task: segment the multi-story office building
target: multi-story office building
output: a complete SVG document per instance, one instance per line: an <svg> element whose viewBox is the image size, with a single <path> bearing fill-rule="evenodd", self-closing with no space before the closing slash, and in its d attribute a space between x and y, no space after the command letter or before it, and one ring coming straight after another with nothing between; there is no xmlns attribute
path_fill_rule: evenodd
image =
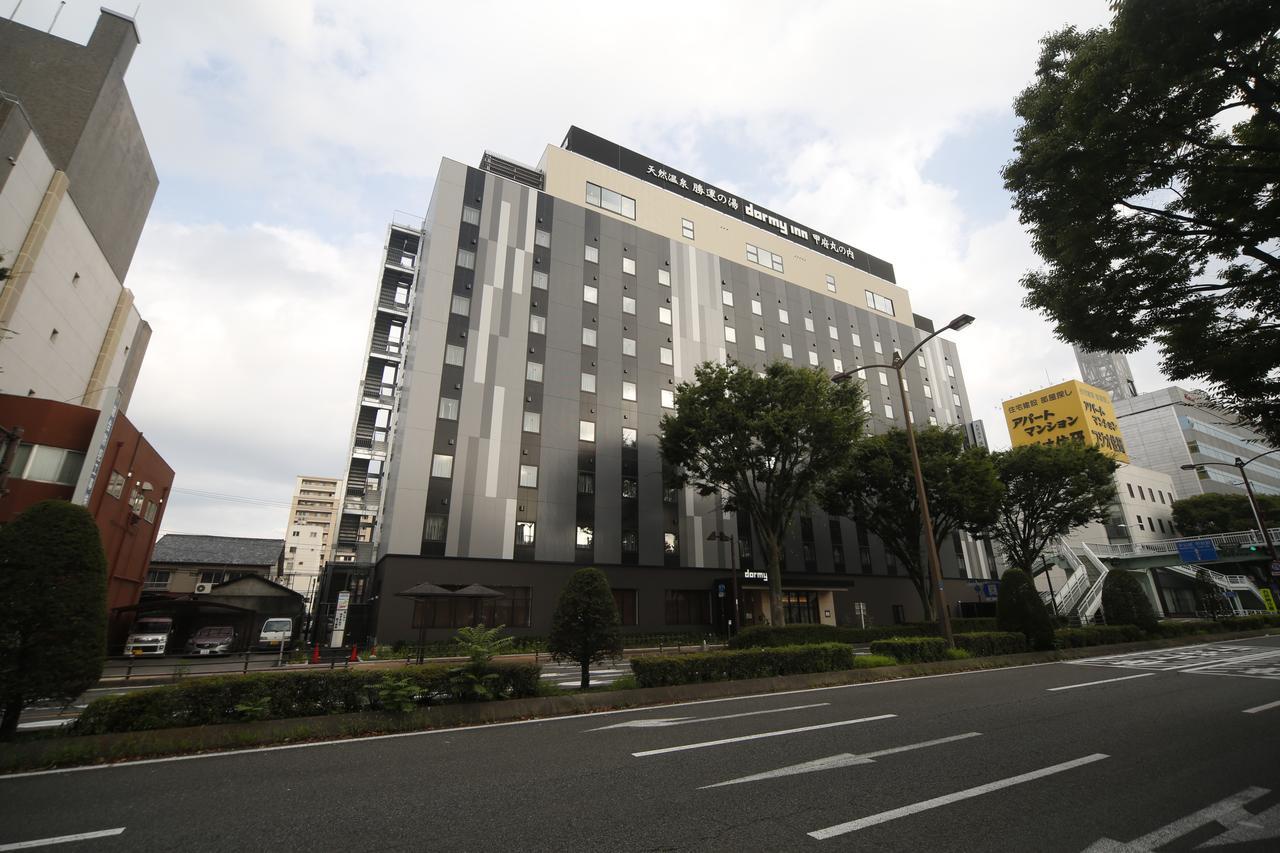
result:
<svg viewBox="0 0 1280 853"><path fill-rule="evenodd" d="M285 549L282 568L282 583L305 597L309 607L315 592L320 574L324 566L332 557L339 517L341 513L341 479L304 475L298 477L291 505L285 540Z"/></svg>
<svg viewBox="0 0 1280 853"><path fill-rule="evenodd" d="M418 625L449 630L479 614L487 621L545 633L559 592L576 566L597 565L609 576L625 625L652 630L722 627L729 614L722 597L738 560L743 584L743 625L759 623L768 612L767 587L750 526L721 513L718 498L667 488L657 441L660 417L672 410L674 392L700 362L733 359L756 366L780 359L834 373L887 361L933 330L930 320L915 314L889 263L711 184L574 127L561 146L548 146L536 169L486 152L479 169L443 159L423 227L392 226L380 283L352 450L338 555L377 561L367 592L371 630L381 640L415 637ZM815 509L796 519L787 544L783 584L788 620L852 624L865 614L878 623L922 618L914 586L868 531ZM938 337L906 368L915 423L961 427L972 418L955 345ZM965 579L989 577L988 556L965 537L942 553L955 599L975 597ZM896 388L888 370L866 371L867 408L876 431L902 423ZM499 601L443 600L419 606L396 594L425 581L446 586L479 583L504 593ZM707 535L728 530L742 543L736 551Z"/></svg>

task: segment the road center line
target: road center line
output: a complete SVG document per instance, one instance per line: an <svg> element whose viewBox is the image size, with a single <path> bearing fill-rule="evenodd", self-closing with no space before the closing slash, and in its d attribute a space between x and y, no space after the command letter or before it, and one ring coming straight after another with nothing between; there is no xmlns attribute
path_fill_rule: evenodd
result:
<svg viewBox="0 0 1280 853"><path fill-rule="evenodd" d="M1048 692L1053 692L1116 682L1147 677L1158 674L1154 672L1147 672L1138 674L1090 682L1061 686L1053 688L1047 688Z"/></svg>
<svg viewBox="0 0 1280 853"><path fill-rule="evenodd" d="M112 829L68 835L14 843L0 844L0 851L13 851L94 839L121 835L125 830L125 826Z"/></svg>
<svg viewBox="0 0 1280 853"><path fill-rule="evenodd" d="M813 838L823 840L845 834L988 793L1049 776L1108 758L1106 754L1096 753L1081 758L949 794L808 833Z"/></svg>
<svg viewBox="0 0 1280 853"><path fill-rule="evenodd" d="M655 728L723 720L809 709L830 706L828 702L761 710L700 718L695 717L681 718L644 718L592 729L586 731L591 732L624 728Z"/></svg>
<svg viewBox="0 0 1280 853"><path fill-rule="evenodd" d="M641 757L702 748L765 738L781 736L850 725L892 718L897 717L894 713L874 716L783 730L778 730L756 734L650 750L632 753L634 757Z"/></svg>
<svg viewBox="0 0 1280 853"><path fill-rule="evenodd" d="M1273 702L1247 709L1243 711L1243 713L1252 714L1261 712L1275 708L1280 706L1280 701Z"/></svg>

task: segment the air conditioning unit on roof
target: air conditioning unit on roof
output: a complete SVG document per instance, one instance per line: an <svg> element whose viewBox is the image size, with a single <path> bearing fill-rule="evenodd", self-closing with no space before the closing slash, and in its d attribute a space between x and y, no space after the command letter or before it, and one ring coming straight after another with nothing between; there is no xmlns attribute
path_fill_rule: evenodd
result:
<svg viewBox="0 0 1280 853"><path fill-rule="evenodd" d="M195 588L195 594L200 595L210 593L214 585L211 583L198 583Z"/></svg>

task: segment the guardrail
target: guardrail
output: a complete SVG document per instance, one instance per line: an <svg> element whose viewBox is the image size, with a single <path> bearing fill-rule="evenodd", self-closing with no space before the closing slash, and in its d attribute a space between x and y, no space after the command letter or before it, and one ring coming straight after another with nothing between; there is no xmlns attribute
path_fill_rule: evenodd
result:
<svg viewBox="0 0 1280 853"><path fill-rule="evenodd" d="M1069 614L1078 602L1080 597L1089 588L1088 573L1085 566L1063 538L1059 537L1057 541L1058 554L1065 559L1072 569L1072 574L1056 595L1057 603L1057 611L1061 614Z"/></svg>
<svg viewBox="0 0 1280 853"><path fill-rule="evenodd" d="M1086 558L1099 572L1098 577L1081 599L1077 611L1083 621L1093 615L1100 606L1103 588L1109 569L1097 556L1092 550L1090 545L1081 543Z"/></svg>
<svg viewBox="0 0 1280 853"><path fill-rule="evenodd" d="M1213 543L1216 548L1224 549L1234 547L1265 544L1259 530L1253 530L1193 537L1182 537L1175 539L1157 540L1149 542L1121 544L1101 543L1088 543L1088 547L1098 555L1118 558L1152 555L1177 554L1177 543L1207 540ZM1280 528L1269 528L1268 532L1273 542L1280 541Z"/></svg>

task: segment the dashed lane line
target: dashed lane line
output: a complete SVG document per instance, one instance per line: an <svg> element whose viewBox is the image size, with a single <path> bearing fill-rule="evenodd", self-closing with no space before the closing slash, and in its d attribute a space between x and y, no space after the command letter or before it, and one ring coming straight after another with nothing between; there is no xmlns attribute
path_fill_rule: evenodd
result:
<svg viewBox="0 0 1280 853"><path fill-rule="evenodd" d="M1243 713L1251 714L1258 713L1280 707L1280 701L1276 701L1244 710Z"/></svg>
<svg viewBox="0 0 1280 853"><path fill-rule="evenodd" d="M1047 688L1047 692L1052 692L1063 691L1083 687L1093 686L1147 677L1157 674L1152 672L1095 681L1061 686L1052 688Z"/></svg>
<svg viewBox="0 0 1280 853"><path fill-rule="evenodd" d="M783 730L778 730L754 734L643 751L632 753L633 757L644 757L742 742L759 739L783 736L893 718L897 714L884 714L874 716Z"/></svg>
<svg viewBox="0 0 1280 853"><path fill-rule="evenodd" d="M626 728L655 728L732 719L816 708L830 706L828 702L803 705L706 717L646 718L627 721L607 726L585 730L589 732Z"/></svg>
<svg viewBox="0 0 1280 853"><path fill-rule="evenodd" d="M14 851L95 839L121 835L125 830L125 826L112 829L68 835L14 843L0 844L0 851Z"/></svg>

